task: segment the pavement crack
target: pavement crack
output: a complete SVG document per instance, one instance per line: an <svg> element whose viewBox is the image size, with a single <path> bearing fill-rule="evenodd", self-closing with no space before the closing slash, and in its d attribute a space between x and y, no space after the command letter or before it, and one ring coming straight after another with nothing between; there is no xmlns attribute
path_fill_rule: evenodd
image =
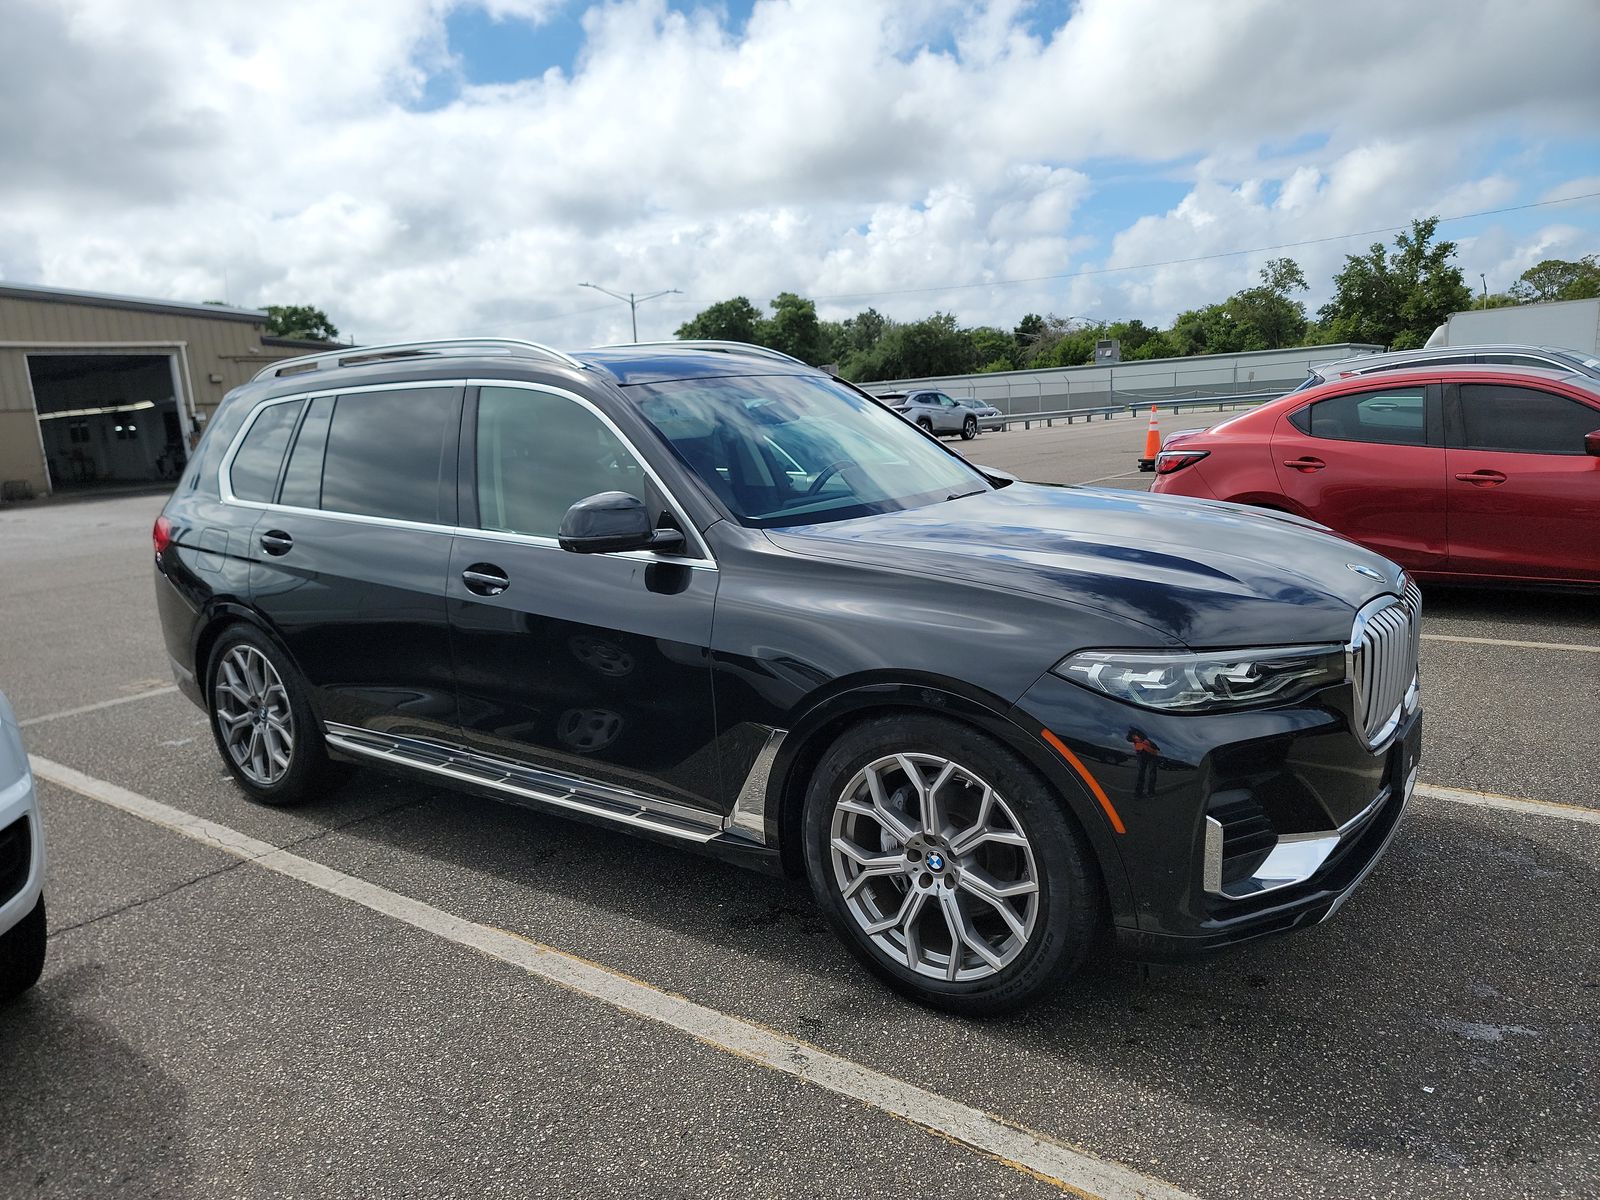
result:
<svg viewBox="0 0 1600 1200"><path fill-rule="evenodd" d="M91 926L172 896L195 885L217 877L245 865L252 860L241 858L235 858L227 863L187 880L182 881L154 894L129 901L114 908L69 925L49 928L48 939L53 940L75 931Z"/></svg>

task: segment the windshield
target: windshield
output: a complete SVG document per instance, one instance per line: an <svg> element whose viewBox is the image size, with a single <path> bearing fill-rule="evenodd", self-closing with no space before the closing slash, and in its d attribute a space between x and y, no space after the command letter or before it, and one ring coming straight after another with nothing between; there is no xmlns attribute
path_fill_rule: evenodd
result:
<svg viewBox="0 0 1600 1200"><path fill-rule="evenodd" d="M683 380L628 387L640 411L685 464L711 488L742 523L759 527L811 524L915 507L991 489L981 474L881 405L830 380L809 376L758 376Z"/></svg>

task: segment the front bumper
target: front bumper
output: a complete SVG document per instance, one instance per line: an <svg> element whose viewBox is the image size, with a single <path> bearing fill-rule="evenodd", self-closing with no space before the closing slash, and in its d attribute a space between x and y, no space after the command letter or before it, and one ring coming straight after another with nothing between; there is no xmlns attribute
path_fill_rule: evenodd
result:
<svg viewBox="0 0 1600 1200"><path fill-rule="evenodd" d="M45 872L45 846L33 779L23 757L23 773L0 789L0 934L5 934L34 909L42 892ZM14 730L0 725L0 737L14 737Z"/></svg>
<svg viewBox="0 0 1600 1200"><path fill-rule="evenodd" d="M1102 862L1103 871L1120 869L1127 881L1132 908L1113 913L1115 945L1128 956L1153 961L1177 961L1251 939L1315 924L1331 916L1373 868L1393 838L1415 783L1421 743L1421 708L1411 707L1388 742L1372 753L1352 731L1348 686L1330 688L1295 707L1195 717L1135 710L1048 675L1024 697L1018 709L1066 742L1117 814L1126 833L1094 838L1097 846L1114 845L1121 863Z"/></svg>

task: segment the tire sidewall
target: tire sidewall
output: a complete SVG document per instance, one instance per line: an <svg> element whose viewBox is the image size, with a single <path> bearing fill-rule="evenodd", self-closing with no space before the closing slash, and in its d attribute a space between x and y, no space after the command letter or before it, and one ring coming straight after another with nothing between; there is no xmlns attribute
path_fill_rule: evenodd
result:
<svg viewBox="0 0 1600 1200"><path fill-rule="evenodd" d="M238 786L253 800L264 805L280 807L306 802L321 779L328 759L319 721L312 709L300 673L273 640L253 626L239 623L224 633L214 644L207 666L205 680L206 712L218 753ZM263 654L275 669L287 693L293 724L293 743L289 768L276 783L265 787L247 778L231 757L216 711L214 694L217 670L226 652L240 645L249 645Z"/></svg>
<svg viewBox="0 0 1600 1200"><path fill-rule="evenodd" d="M906 714L873 719L849 730L824 755L808 784L803 819L804 858L809 882L826 917L855 955L877 976L920 1001L971 1016L1005 1012L1033 1000L1081 962L1099 929L1101 906L1097 873L1085 840L1046 783L1016 755L976 730L947 719ZM998 973L979 980L948 982L922 975L884 955L855 922L834 883L829 844L834 803L843 788L865 764L897 750L938 754L975 772L998 791L1017 818L1032 846L1040 886L1039 909L1032 938L1015 961Z"/></svg>
<svg viewBox="0 0 1600 1200"><path fill-rule="evenodd" d="M42 974L47 952L47 921L45 901L41 894L32 910L10 929L0 936L0 1004L7 1003L19 997L37 983Z"/></svg>
<svg viewBox="0 0 1600 1200"><path fill-rule="evenodd" d="M961 437L965 440L971 440L975 438L977 434L977 421L975 417L970 416L964 420Z"/></svg>

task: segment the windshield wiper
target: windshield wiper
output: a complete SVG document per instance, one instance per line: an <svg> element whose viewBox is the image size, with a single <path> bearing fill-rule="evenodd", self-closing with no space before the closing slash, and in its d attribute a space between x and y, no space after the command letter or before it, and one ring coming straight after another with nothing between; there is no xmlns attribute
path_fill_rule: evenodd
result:
<svg viewBox="0 0 1600 1200"><path fill-rule="evenodd" d="M946 498L947 502L961 499L976 495L983 494L987 489L980 488L967 492L949 494Z"/></svg>

